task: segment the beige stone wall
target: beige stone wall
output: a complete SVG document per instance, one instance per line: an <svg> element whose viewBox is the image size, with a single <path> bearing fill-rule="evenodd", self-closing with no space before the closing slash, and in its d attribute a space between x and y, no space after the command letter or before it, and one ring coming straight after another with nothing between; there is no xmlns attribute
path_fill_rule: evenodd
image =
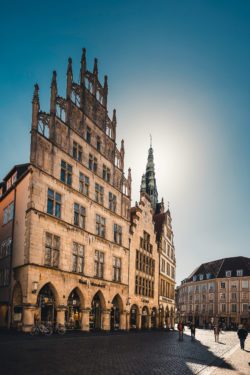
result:
<svg viewBox="0 0 250 375"><path fill-rule="evenodd" d="M130 255L129 283L130 308L134 303L140 308L140 314L144 306L148 307L150 314L153 307L157 308L158 312L158 299L159 259L157 248L156 237L152 215L152 210L150 201L144 196L142 196L138 208L132 229L133 233L131 236ZM135 278L136 274L140 275L144 277L146 274L142 272L136 270L136 250L140 248L140 238L143 237L143 233L145 230L150 236L150 242L153 247L151 255L155 262L154 287L154 296L153 298L146 296L139 295L135 294ZM144 251L145 255L149 255L147 251Z"/></svg>

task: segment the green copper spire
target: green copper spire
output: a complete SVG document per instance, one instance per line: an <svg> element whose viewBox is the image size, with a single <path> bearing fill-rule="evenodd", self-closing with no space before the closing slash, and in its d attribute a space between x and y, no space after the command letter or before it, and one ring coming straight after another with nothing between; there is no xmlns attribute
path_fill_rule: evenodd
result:
<svg viewBox="0 0 250 375"><path fill-rule="evenodd" d="M148 194L151 200L151 204L155 209L158 202L158 195L155 176L154 163L153 153L152 142L152 138L150 135L150 147L148 153L148 158L146 168L146 174L143 174L141 183L141 187L140 191Z"/></svg>

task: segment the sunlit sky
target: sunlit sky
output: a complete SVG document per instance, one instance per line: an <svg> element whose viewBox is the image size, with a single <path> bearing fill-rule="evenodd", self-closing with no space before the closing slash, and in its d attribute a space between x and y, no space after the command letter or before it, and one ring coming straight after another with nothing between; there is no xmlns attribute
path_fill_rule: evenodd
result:
<svg viewBox="0 0 250 375"><path fill-rule="evenodd" d="M52 71L57 70L59 95L65 96L67 58L72 56L74 79L78 82L82 47L87 48L87 69L92 69L94 57L98 58L100 82L105 74L109 76L109 88L108 108L111 115L113 107L117 109L117 144L124 138L125 144L125 166L132 168L132 191L133 201L138 200L141 176L145 169L149 144L149 134L152 134L158 192L165 202L169 201L173 220L177 263L177 284L186 277L201 263L225 257L242 255L249 256L250 232L249 218L250 210L249 196L250 174L249 168L250 154L249 148L250 86L250 2L238 0L176 1L98 1L28 1L22 0L1 3L0 22L1 47L0 52L0 123L1 127L0 146L1 153L0 180L14 165L29 161L31 106L34 83L39 83L41 109L47 111L49 107L49 95Z"/></svg>

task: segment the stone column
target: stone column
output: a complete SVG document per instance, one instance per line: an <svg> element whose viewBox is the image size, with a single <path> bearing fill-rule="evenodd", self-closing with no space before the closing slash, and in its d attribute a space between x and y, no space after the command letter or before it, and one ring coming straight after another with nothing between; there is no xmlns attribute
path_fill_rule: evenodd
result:
<svg viewBox="0 0 250 375"><path fill-rule="evenodd" d="M120 314L120 330L126 330L127 328L127 323L126 318L127 316L126 311L122 311Z"/></svg>
<svg viewBox="0 0 250 375"><path fill-rule="evenodd" d="M66 306L58 306L57 309L57 314L56 325L59 326L57 325L65 326L65 314Z"/></svg>
<svg viewBox="0 0 250 375"><path fill-rule="evenodd" d="M29 332L34 324L34 315L36 307L35 305L26 305L28 306L23 306L23 315L22 326L22 330L25 332Z"/></svg>
<svg viewBox="0 0 250 375"><path fill-rule="evenodd" d="M151 317L150 313L147 317L147 328L150 329L151 329Z"/></svg>
<svg viewBox="0 0 250 375"><path fill-rule="evenodd" d="M158 311L155 315L155 324L156 328L159 328L159 322L160 320L159 313Z"/></svg>
<svg viewBox="0 0 250 375"><path fill-rule="evenodd" d="M172 324L171 322L172 326L172 329L174 329L174 315L172 315Z"/></svg>
<svg viewBox="0 0 250 375"><path fill-rule="evenodd" d="M103 330L108 331L110 330L110 310L103 310L102 313L102 317L101 315L102 321L102 328Z"/></svg>
<svg viewBox="0 0 250 375"><path fill-rule="evenodd" d="M126 330L129 331L131 329L130 324L130 314L128 311L126 314Z"/></svg>
<svg viewBox="0 0 250 375"><path fill-rule="evenodd" d="M89 313L90 309L82 309L80 310L81 314L81 320L80 322L81 326L81 330L84 331L89 331L90 327L89 329Z"/></svg>
<svg viewBox="0 0 250 375"><path fill-rule="evenodd" d="M141 330L142 321L141 316L142 315L138 313L137 315L136 328L140 330Z"/></svg>

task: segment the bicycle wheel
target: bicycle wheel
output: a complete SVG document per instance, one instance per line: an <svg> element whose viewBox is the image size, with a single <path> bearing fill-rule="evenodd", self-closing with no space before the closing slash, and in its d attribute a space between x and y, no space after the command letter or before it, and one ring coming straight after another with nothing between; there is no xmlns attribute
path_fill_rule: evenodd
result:
<svg viewBox="0 0 250 375"><path fill-rule="evenodd" d="M58 328L58 332L60 335L64 335L66 331L67 330L63 327L59 327L61 328Z"/></svg>
<svg viewBox="0 0 250 375"><path fill-rule="evenodd" d="M38 335L39 333L39 328L35 326L34 326L31 328L30 335L35 336L33 335Z"/></svg>
<svg viewBox="0 0 250 375"><path fill-rule="evenodd" d="M53 331L52 327L46 327L46 329L44 333L47 337L48 336L52 334L53 332Z"/></svg>

